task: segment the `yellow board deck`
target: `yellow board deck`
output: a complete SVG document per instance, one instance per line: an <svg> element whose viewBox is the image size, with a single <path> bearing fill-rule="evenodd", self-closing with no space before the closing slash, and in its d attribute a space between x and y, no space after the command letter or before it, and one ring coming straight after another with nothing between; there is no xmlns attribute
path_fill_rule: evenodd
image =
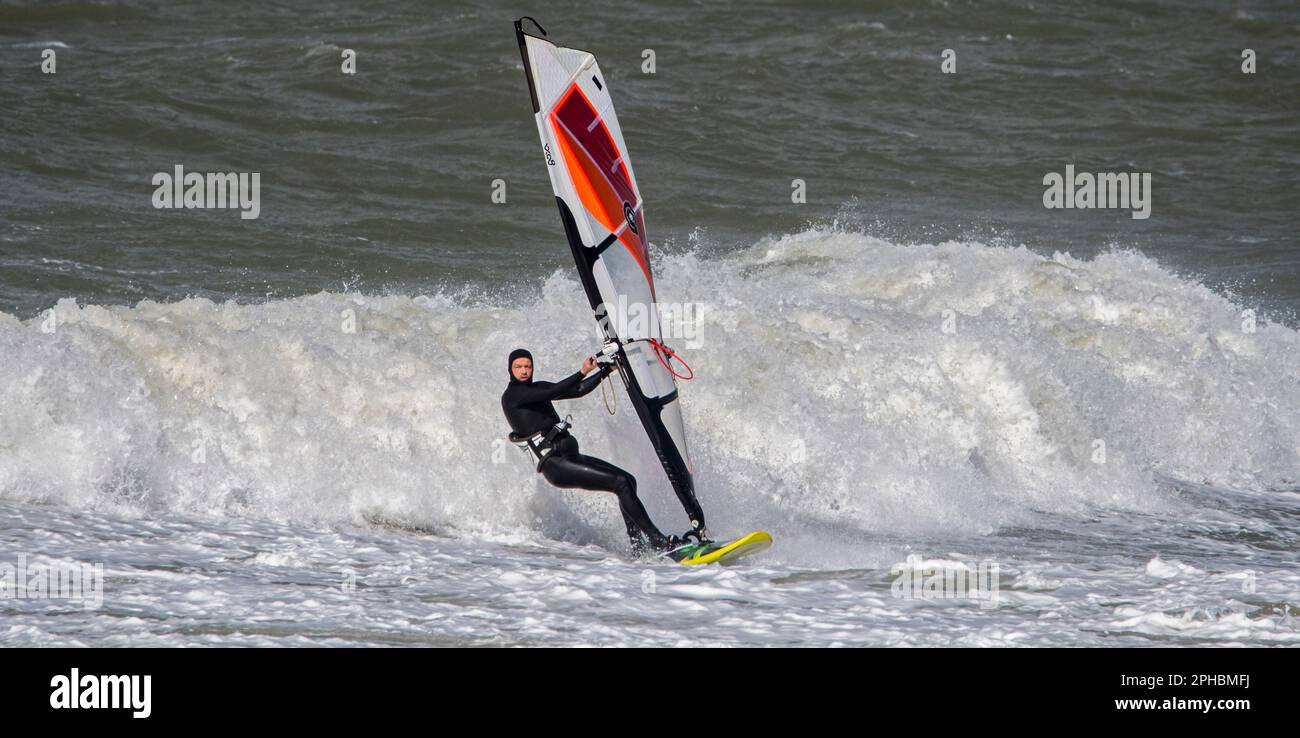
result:
<svg viewBox="0 0 1300 738"><path fill-rule="evenodd" d="M678 563L684 565L699 565L717 563L721 564L766 550L772 545L773 539L767 532L757 531L737 539L723 542L712 542L679 549L668 554Z"/></svg>

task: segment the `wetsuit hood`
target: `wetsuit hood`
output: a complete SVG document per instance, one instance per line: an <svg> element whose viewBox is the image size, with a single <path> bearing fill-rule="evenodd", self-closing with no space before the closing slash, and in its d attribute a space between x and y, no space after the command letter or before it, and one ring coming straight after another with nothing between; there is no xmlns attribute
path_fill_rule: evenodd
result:
<svg viewBox="0 0 1300 738"><path fill-rule="evenodd" d="M526 358L535 363L532 355L527 349L519 348L509 354L508 364L507 368L510 381L511 384L532 384L532 377L525 381L522 381L515 378L511 369L515 360L522 358Z"/></svg>

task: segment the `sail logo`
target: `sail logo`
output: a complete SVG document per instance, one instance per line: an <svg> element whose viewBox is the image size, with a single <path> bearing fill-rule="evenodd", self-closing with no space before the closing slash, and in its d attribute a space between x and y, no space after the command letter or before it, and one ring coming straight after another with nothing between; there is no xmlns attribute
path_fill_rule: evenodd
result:
<svg viewBox="0 0 1300 738"><path fill-rule="evenodd" d="M153 206L158 209L241 209L240 219L258 219L260 212L260 173L235 172L213 173L185 172L183 165L177 164L173 173L159 172L152 177L152 184L156 187L152 199Z"/></svg>
<svg viewBox="0 0 1300 738"><path fill-rule="evenodd" d="M998 563L985 560L973 568L964 563L944 560L927 561L914 554L908 556L905 563L896 563L889 571L895 578L891 586L891 594L898 599L970 599L979 601L981 609L992 609L998 606L1000 580Z"/></svg>
<svg viewBox="0 0 1300 738"><path fill-rule="evenodd" d="M151 676L123 675L118 676L80 675L79 668L73 667L68 675L55 675L49 685L54 688L49 699L51 709L131 709L133 718L148 718L151 714Z"/></svg>
<svg viewBox="0 0 1300 738"><path fill-rule="evenodd" d="M630 203L624 201L623 208L625 219L630 230L635 234L640 235L639 231L636 225L635 215L635 211Z"/></svg>
<svg viewBox="0 0 1300 738"><path fill-rule="evenodd" d="M1066 165L1064 176L1052 171L1044 176L1042 181L1046 188L1042 199L1044 207L1049 209L1132 209L1132 219L1148 219L1151 212L1151 173L1125 173L1103 172L1095 174L1088 172L1075 173L1074 165Z"/></svg>
<svg viewBox="0 0 1300 738"><path fill-rule="evenodd" d="M544 155L546 159L548 166L555 166L555 161L551 152L549 143L544 145Z"/></svg>

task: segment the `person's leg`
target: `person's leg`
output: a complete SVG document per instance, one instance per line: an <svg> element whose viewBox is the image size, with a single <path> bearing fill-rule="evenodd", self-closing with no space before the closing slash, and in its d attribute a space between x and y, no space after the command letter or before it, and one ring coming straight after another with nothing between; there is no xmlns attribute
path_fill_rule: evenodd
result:
<svg viewBox="0 0 1300 738"><path fill-rule="evenodd" d="M635 478L628 472L600 458L581 454L572 455L585 464L610 471L612 473L621 475L625 474L629 476L635 486Z"/></svg>
<svg viewBox="0 0 1300 738"><path fill-rule="evenodd" d="M574 458L587 466L605 470L623 482L615 492L619 496L620 508L634 549L641 550L648 536L654 548L662 548L667 545L668 538L653 523L637 493L637 482L635 476L623 469L596 457L578 454Z"/></svg>
<svg viewBox="0 0 1300 738"><path fill-rule="evenodd" d="M635 549L638 542L634 530L645 534L654 548L659 549L667 545L667 539L653 523L636 494L636 483L631 474L603 461L580 455L558 456L552 455L542 465L541 472L550 483L561 488L575 488L612 492L617 495L622 513Z"/></svg>
<svg viewBox="0 0 1300 738"><path fill-rule="evenodd" d="M619 504L621 514L624 520L626 529L632 549L634 554L639 555L645 552L648 545L646 537L641 531L632 515L620 499Z"/></svg>
<svg viewBox="0 0 1300 738"><path fill-rule="evenodd" d="M623 496L619 496L620 511L624 519L629 539L636 554L643 553L647 544L646 537L637 523L633 512L629 511ZM635 477L628 472L610 463L596 457L575 454L573 458L586 465L606 470L613 474L625 476L630 484L636 504L640 504L639 497L635 497L636 485Z"/></svg>

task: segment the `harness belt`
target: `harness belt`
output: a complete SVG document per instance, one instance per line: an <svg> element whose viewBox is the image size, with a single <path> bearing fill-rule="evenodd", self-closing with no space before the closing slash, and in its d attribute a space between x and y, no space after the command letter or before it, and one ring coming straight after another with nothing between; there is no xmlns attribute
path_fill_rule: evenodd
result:
<svg viewBox="0 0 1300 738"><path fill-rule="evenodd" d="M541 465L552 452L555 439L571 427L571 414L547 430L537 432L527 436L522 436L511 433L508 440L521 448L530 451L537 459L536 471L540 472Z"/></svg>

